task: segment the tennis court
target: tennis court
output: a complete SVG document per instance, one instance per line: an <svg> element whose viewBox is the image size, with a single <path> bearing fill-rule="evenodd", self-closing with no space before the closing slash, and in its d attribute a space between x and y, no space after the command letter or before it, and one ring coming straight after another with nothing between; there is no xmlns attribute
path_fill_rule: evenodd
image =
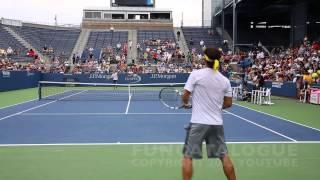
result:
<svg viewBox="0 0 320 180"><path fill-rule="evenodd" d="M136 179L180 179L180 168L181 148L185 134L184 126L189 122L192 110L171 110L163 106L159 100L153 99L144 92L146 100L140 95L135 100L135 93L131 98L115 99L110 96L108 100L101 97L90 101L94 95L92 89L86 90L82 90L62 92L55 94L56 98L29 101L0 109L0 152L1 179L126 179L132 177ZM235 104L232 108L224 112L226 138L232 155L241 177L252 178L261 177L261 173L274 173L264 177L278 177L277 172L284 179L293 179L295 169L312 168L320 160L313 160L315 151L319 155L320 130L269 114L256 111L240 105ZM218 161L204 161L196 164L196 168L202 169L195 175L196 179L209 179L214 176L224 180ZM305 172L315 178L320 173L309 170ZM148 90L156 98L157 92ZM279 173L281 169L291 173ZM122 93L121 90L109 90ZM300 172L299 177L306 175ZM309 146L313 148L304 149ZM255 169L253 173L250 169Z"/></svg>

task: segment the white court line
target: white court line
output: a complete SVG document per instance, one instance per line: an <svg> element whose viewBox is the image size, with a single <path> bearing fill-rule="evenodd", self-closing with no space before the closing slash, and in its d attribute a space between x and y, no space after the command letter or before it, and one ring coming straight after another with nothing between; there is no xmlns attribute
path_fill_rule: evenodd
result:
<svg viewBox="0 0 320 180"><path fill-rule="evenodd" d="M129 97L126 109L125 114L128 114L129 109L132 96L132 95L129 94Z"/></svg>
<svg viewBox="0 0 320 180"><path fill-rule="evenodd" d="M247 119L237 115L225 110L225 112L226 112L236 117L245 121L261 128L271 132L285 138L294 142L296 142L298 141L294 139L280 133L271 129L256 123L251 121Z"/></svg>
<svg viewBox="0 0 320 180"><path fill-rule="evenodd" d="M158 142L138 143L125 143L117 142L115 143L63 143L43 144L0 144L0 147L19 147L38 146L104 146L123 145L182 145L185 143L183 142ZM301 141L297 142L291 141L264 141L260 142L225 142L228 144L320 144L320 141Z"/></svg>
<svg viewBox="0 0 320 180"><path fill-rule="evenodd" d="M281 120L285 121L301 126L315 130L320 132L320 129L319 129L306 125L296 122L292 121L288 119L283 118L279 116L274 115L267 113L257 110L251 108L235 103L233 104L247 109L261 113L272 117L277 118Z"/></svg>
<svg viewBox="0 0 320 180"><path fill-rule="evenodd" d="M43 107L56 102L60 100L61 100L77 95L82 93L86 91L82 91L77 93L61 98L57 100L51 101L47 103L40 105L24 110L17 113L12 114L8 116L1 118L0 117L0 121L7 119L11 117L13 117L29 111L40 108L41 107Z"/></svg>
<svg viewBox="0 0 320 180"><path fill-rule="evenodd" d="M190 115L193 113L154 113L150 112L152 113L23 113L19 115L24 116L92 116L109 115Z"/></svg>

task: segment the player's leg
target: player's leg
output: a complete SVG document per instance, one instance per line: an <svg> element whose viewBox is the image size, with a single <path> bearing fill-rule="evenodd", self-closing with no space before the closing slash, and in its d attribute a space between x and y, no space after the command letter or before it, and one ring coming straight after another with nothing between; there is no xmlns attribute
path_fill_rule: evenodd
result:
<svg viewBox="0 0 320 180"><path fill-rule="evenodd" d="M182 174L183 180L191 180L193 175L193 169L192 158L188 157L184 157L183 159L182 166Z"/></svg>
<svg viewBox="0 0 320 180"><path fill-rule="evenodd" d="M227 155L223 156L225 157L220 158L221 161L223 166L224 173L228 179L229 180L236 180L236 177L234 167L232 162L229 156Z"/></svg>
<svg viewBox="0 0 320 180"><path fill-rule="evenodd" d="M117 80L113 80L114 86L114 91L117 87Z"/></svg>
<svg viewBox="0 0 320 180"><path fill-rule="evenodd" d="M193 171L193 167L192 160L195 159L201 159L202 157L202 142L204 141L204 137L209 126L204 125L200 124L189 124L191 125L186 128L187 132L187 133L183 150L184 157L182 163L182 174L183 180L190 180L192 179Z"/></svg>
<svg viewBox="0 0 320 180"><path fill-rule="evenodd" d="M222 125L220 126L211 126L210 130L207 133L205 138L207 147L208 158L218 158L221 160L223 167L224 172L228 180L236 180L235 172L233 164L228 155L228 150L225 142L224 129Z"/></svg>

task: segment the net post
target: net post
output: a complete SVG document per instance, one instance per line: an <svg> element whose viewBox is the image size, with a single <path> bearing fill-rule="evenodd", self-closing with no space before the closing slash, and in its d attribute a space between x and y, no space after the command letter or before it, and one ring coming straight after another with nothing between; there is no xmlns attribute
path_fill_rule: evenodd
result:
<svg viewBox="0 0 320 180"><path fill-rule="evenodd" d="M39 80L38 85L38 100L41 100L42 99L41 90L41 83Z"/></svg>

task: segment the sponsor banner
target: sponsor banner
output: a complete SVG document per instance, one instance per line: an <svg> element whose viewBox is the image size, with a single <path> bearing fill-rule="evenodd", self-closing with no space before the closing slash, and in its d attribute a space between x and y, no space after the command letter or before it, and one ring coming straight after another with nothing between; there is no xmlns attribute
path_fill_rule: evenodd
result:
<svg viewBox="0 0 320 180"><path fill-rule="evenodd" d="M283 82L272 82L272 87L275 88L282 88L283 84Z"/></svg>
<svg viewBox="0 0 320 180"><path fill-rule="evenodd" d="M167 79L168 80L173 79L177 79L177 74L151 74L151 77L149 78L154 79Z"/></svg>
<svg viewBox="0 0 320 180"><path fill-rule="evenodd" d="M119 74L119 78L118 83L125 84L136 84L157 83L184 83L187 81L189 74L163 74L153 73L151 74ZM112 83L112 79L110 74L105 74L93 73L91 74L78 74L73 75L59 74L43 74L42 76L42 80L44 81L48 81L65 82L67 78L69 82L71 78L73 82L95 83Z"/></svg>
<svg viewBox="0 0 320 180"><path fill-rule="evenodd" d="M35 76L35 73L33 72L27 72L27 76Z"/></svg>
<svg viewBox="0 0 320 180"><path fill-rule="evenodd" d="M42 74L38 72L14 71L0 71L0 91L20 89L36 87L40 79L43 81L68 82L100 83L112 83L112 79L110 74L70 74L48 73ZM119 79L118 83L125 84L138 84L161 83L184 83L187 81L189 74L167 74L151 73L149 74L119 74ZM291 82L276 82L266 81L265 86L267 88L271 88L272 95L280 96L295 97L297 91L295 83ZM252 85L248 82L248 89L251 90L252 89ZM233 87L237 85L236 82L232 82Z"/></svg>
<svg viewBox="0 0 320 180"><path fill-rule="evenodd" d="M104 79L108 80L111 79L111 75L107 74L109 75L105 74L90 74L89 77L89 79Z"/></svg>
<svg viewBox="0 0 320 180"><path fill-rule="evenodd" d="M0 91L5 91L23 89L37 87L42 73L38 72L16 71L0 71Z"/></svg>
<svg viewBox="0 0 320 180"><path fill-rule="evenodd" d="M11 71L2 71L2 78L10 78L11 73L9 72Z"/></svg>
<svg viewBox="0 0 320 180"><path fill-rule="evenodd" d="M124 75L124 81L129 84L136 83L141 83L142 79L142 77L138 74L126 74L128 75Z"/></svg>

